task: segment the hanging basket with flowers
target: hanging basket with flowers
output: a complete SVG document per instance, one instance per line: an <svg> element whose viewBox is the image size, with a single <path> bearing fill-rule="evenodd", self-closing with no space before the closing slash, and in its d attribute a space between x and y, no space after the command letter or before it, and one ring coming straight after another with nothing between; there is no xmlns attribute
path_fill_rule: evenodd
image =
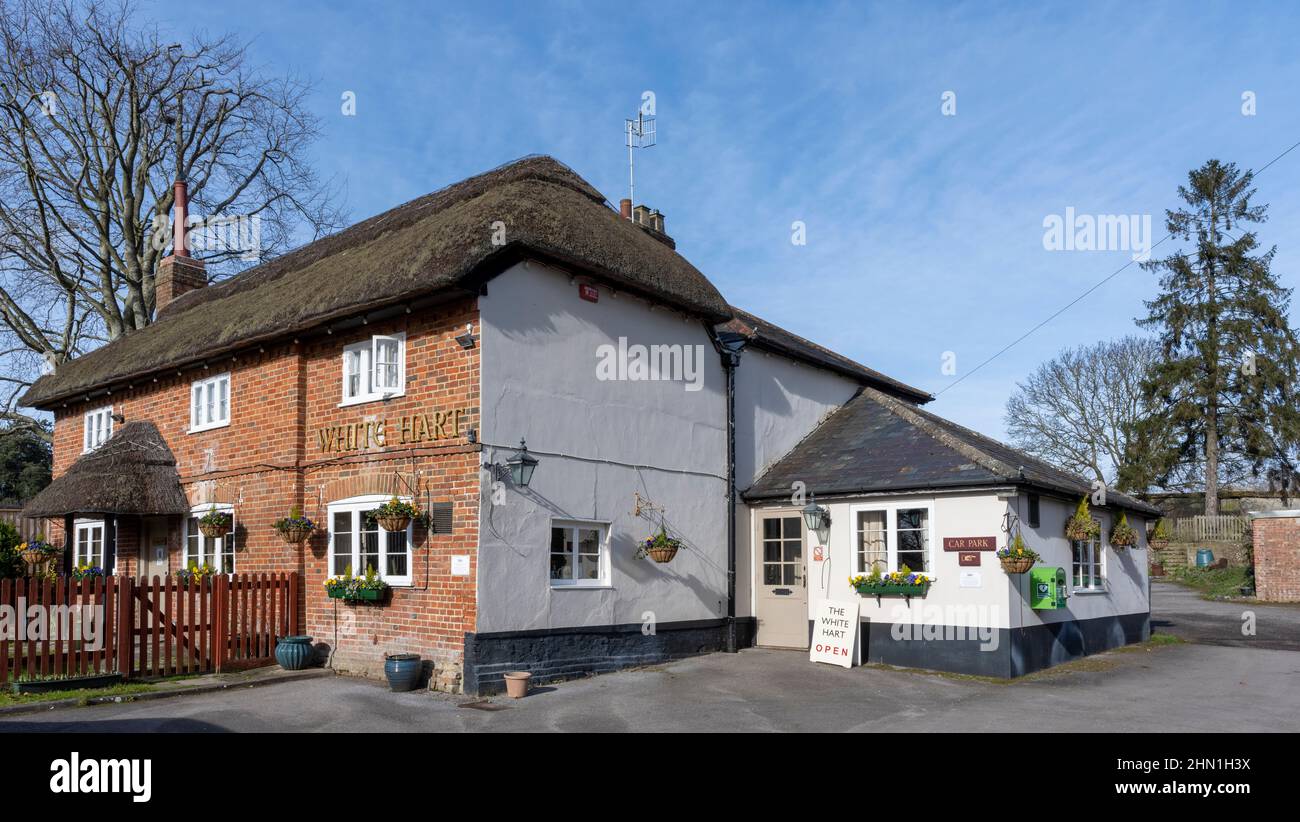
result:
<svg viewBox="0 0 1300 822"><path fill-rule="evenodd" d="M276 521L273 526L286 544L301 544L312 535L316 527L313 521L303 516L300 506L293 506L288 517L282 518Z"/></svg>
<svg viewBox="0 0 1300 822"><path fill-rule="evenodd" d="M1170 541L1170 537L1169 528L1165 519L1158 520L1148 537L1148 543L1150 547L1157 550L1167 547Z"/></svg>
<svg viewBox="0 0 1300 822"><path fill-rule="evenodd" d="M1137 534L1127 521L1126 514L1122 513L1113 527L1109 537L1109 541L1112 546L1117 549L1122 549L1134 546L1137 541Z"/></svg>
<svg viewBox="0 0 1300 822"><path fill-rule="evenodd" d="M419 516L419 509L413 504L405 502L395 496L374 510L373 515L383 529L390 532L406 530L413 519Z"/></svg>
<svg viewBox="0 0 1300 822"><path fill-rule="evenodd" d="M1027 547L1021 535L1018 531L1009 542L1007 546L997 551L996 554L1004 571L1009 574L1022 574L1028 572L1040 558L1039 554Z"/></svg>
<svg viewBox="0 0 1300 822"><path fill-rule="evenodd" d="M232 529L233 519L229 512L219 511L213 506L199 521L199 529L206 538L221 538L227 535Z"/></svg>
<svg viewBox="0 0 1300 822"><path fill-rule="evenodd" d="M638 552L638 556L647 556L659 563L668 563L673 559L682 545L682 541L678 538L667 535L666 531L662 526L659 532L643 541Z"/></svg>
<svg viewBox="0 0 1300 822"><path fill-rule="evenodd" d="M45 563L58 557L63 552L63 548L49 543L38 537L36 539L20 544L17 548L18 553L22 556L23 560L30 565L37 565Z"/></svg>
<svg viewBox="0 0 1300 822"><path fill-rule="evenodd" d="M1100 525L1090 514L1087 498L1083 497L1080 501L1073 515L1066 521L1065 534L1072 541L1088 541L1098 536L1100 532Z"/></svg>

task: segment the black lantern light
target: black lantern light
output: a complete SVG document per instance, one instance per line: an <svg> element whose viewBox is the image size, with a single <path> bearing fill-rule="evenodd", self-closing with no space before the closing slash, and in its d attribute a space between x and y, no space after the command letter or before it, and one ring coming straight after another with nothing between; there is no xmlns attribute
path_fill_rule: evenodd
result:
<svg viewBox="0 0 1300 822"><path fill-rule="evenodd" d="M830 526L830 515L829 510L824 507L817 505L815 501L815 495L813 495L809 504L802 509L802 513L806 524L809 530L816 531L820 531Z"/></svg>
<svg viewBox="0 0 1300 822"><path fill-rule="evenodd" d="M525 440L521 438L520 447L506 462L513 483L518 487L524 488L528 487L535 469L539 461L528 453Z"/></svg>

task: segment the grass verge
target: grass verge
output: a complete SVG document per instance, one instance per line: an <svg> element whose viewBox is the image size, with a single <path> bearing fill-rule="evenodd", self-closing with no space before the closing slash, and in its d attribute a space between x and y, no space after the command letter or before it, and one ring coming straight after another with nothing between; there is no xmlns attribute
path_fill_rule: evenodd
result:
<svg viewBox="0 0 1300 822"><path fill-rule="evenodd" d="M1250 599L1241 594L1241 587L1247 584L1246 568L1240 567L1230 567L1222 569L1190 568L1170 568L1167 575L1173 580L1196 590L1206 599Z"/></svg>
<svg viewBox="0 0 1300 822"><path fill-rule="evenodd" d="M135 695L156 690L156 686L143 683L126 683L103 688L66 690L37 694L16 694L9 690L0 691L0 707L72 699L77 699L81 705L93 698L104 697L122 697L127 700Z"/></svg>

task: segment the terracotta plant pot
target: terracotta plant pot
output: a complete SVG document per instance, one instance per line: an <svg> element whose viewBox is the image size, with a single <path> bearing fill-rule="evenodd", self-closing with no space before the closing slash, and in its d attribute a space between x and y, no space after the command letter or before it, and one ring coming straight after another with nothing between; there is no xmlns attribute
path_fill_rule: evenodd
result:
<svg viewBox="0 0 1300 822"><path fill-rule="evenodd" d="M650 548L646 549L646 553L655 561L659 563L668 563L673 559L678 551L678 546L672 544L671 546Z"/></svg>
<svg viewBox="0 0 1300 822"><path fill-rule="evenodd" d="M386 531L392 532L401 531L405 531L411 521L411 517L404 515L384 515L376 518L380 526Z"/></svg>
<svg viewBox="0 0 1300 822"><path fill-rule="evenodd" d="M1162 564L1158 563L1153 563L1150 567L1150 575L1154 577L1162 577L1166 575L1165 569L1164 569Z"/></svg>
<svg viewBox="0 0 1300 822"><path fill-rule="evenodd" d="M511 698L516 699L524 698L528 693L532 674L529 672L505 672L504 677L506 684L507 695Z"/></svg>
<svg viewBox="0 0 1300 822"><path fill-rule="evenodd" d="M1009 574L1022 574L1028 572L1035 563L1034 559L1027 557L1015 558L1008 557L999 559L1003 570Z"/></svg>

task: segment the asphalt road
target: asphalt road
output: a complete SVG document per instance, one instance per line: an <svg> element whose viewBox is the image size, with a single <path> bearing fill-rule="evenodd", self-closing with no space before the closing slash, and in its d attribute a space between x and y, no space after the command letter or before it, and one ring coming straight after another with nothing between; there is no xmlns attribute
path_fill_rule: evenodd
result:
<svg viewBox="0 0 1300 822"><path fill-rule="evenodd" d="M1300 606L1282 605L1261 605L1204 601L1197 592L1172 582L1155 581L1152 590L1153 604L1152 631L1172 634L1191 642L1231 646L1300 651ZM1243 633L1243 627L1253 627L1254 635Z"/></svg>
<svg viewBox="0 0 1300 822"><path fill-rule="evenodd" d="M1166 630L1209 637L1209 642L1122 649L1008 683L867 667L846 669L810 664L802 653L754 649L735 655L715 654L651 668L589 678L540 689L524 700L492 699L489 712L464 706L476 700L430 693L392 694L377 682L335 677L140 703L98 706L16 716L0 721L0 731L183 732L264 731L651 731L862 731L896 729L954 731L1041 731L1045 720L1060 731L1177 731L1294 732L1300 730L1300 652L1268 648L1239 637L1241 607L1184 600L1179 589L1162 584L1155 595L1159 619L1170 622ZM1277 620L1277 638L1265 642L1293 643L1294 609L1259 606L1260 635Z"/></svg>

